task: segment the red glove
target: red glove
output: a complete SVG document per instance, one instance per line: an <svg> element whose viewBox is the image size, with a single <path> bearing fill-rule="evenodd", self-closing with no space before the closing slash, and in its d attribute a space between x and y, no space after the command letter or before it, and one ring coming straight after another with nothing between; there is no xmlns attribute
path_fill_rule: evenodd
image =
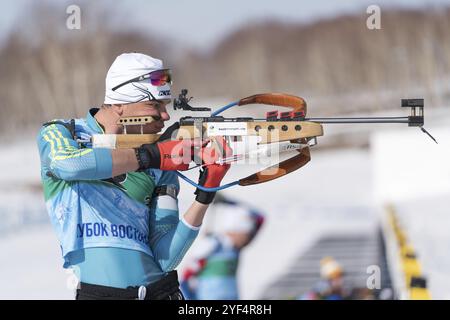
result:
<svg viewBox="0 0 450 320"><path fill-rule="evenodd" d="M192 159L194 145L198 145L198 142L194 142L194 140L180 140L170 141L155 143L158 148L160 157L159 169L164 170L178 170L182 171L187 170Z"/></svg>
<svg viewBox="0 0 450 320"><path fill-rule="evenodd" d="M157 143L149 144L145 144L135 150L137 159L139 164L139 170L144 170L150 168L154 168L168 171L177 170L183 171L188 169L189 165L192 160L192 156L194 151L194 146L202 147L209 141L201 141L197 139L193 140L170 140L174 136L173 132L179 128L179 123L177 122L166 130L161 136Z"/></svg>
<svg viewBox="0 0 450 320"><path fill-rule="evenodd" d="M199 181L199 185L209 188L218 187L231 165L229 164L218 164L214 163L220 158L218 156L227 157L232 155L232 149L227 144L223 137L216 137L216 143L221 152L219 153L214 147L206 147L201 149L201 157L204 164L203 170L200 171ZM216 192L206 192L197 188L195 192L197 201L204 204L210 204L213 200Z"/></svg>
<svg viewBox="0 0 450 320"><path fill-rule="evenodd" d="M150 168L155 168L163 170L178 170L183 171L188 169L189 165L192 160L193 148L196 143L194 140L167 140L169 141L159 142L152 144L145 144L136 150L136 156L139 162L140 170L144 170Z"/></svg>

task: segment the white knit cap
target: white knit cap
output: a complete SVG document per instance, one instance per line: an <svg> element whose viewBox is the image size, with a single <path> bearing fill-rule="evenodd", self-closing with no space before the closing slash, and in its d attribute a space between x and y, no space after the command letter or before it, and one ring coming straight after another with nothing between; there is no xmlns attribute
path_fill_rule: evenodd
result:
<svg viewBox="0 0 450 320"><path fill-rule="evenodd" d="M169 82L163 86L153 86L149 79L138 82L129 83L113 91L112 88L136 77L158 70L164 69L162 61L140 53L125 53L118 56L113 63L108 71L105 82L105 104L123 104L149 100L149 95L145 92L149 92L157 99L171 99L171 91Z"/></svg>
<svg viewBox="0 0 450 320"><path fill-rule="evenodd" d="M219 233L234 232L240 232L245 233L253 231L255 227L255 221L252 217L250 210L246 208L234 206L223 204L217 204L215 207L216 213L214 223L214 231Z"/></svg>

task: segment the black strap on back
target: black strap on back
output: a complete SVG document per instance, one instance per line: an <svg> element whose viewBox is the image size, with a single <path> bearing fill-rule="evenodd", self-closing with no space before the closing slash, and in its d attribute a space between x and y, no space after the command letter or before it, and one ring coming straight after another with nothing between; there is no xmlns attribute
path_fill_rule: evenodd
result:
<svg viewBox="0 0 450 320"><path fill-rule="evenodd" d="M75 119L71 119L69 123L66 123L62 121L57 120L53 121L46 122L41 126L46 127L53 124L59 124L64 126L70 133L73 139L76 141L75 126ZM54 177L54 176L49 170L48 172L47 170L46 175L50 177Z"/></svg>
<svg viewBox="0 0 450 320"><path fill-rule="evenodd" d="M76 140L75 127L75 119L71 119L69 124L62 121L57 120L53 121L46 122L42 125L45 127L54 124L58 124L62 125L67 129L68 129L73 139Z"/></svg>
<svg viewBox="0 0 450 320"><path fill-rule="evenodd" d="M83 148L82 144L77 141L77 138L75 132L75 119L70 119L70 122L68 123L61 121L58 120L52 121L47 122L42 125L45 127L54 124L59 124L64 126L70 133L73 139L78 143L79 147ZM124 188L120 183L122 181L126 178L125 174L119 176L101 180L109 182L121 188L121 189L125 189ZM47 172L47 176L52 176L51 172Z"/></svg>
<svg viewBox="0 0 450 320"><path fill-rule="evenodd" d="M46 126L54 124L58 124L62 125L67 129L68 129L74 140L76 141L75 126L75 119L71 119L69 124L62 121L57 120L44 123L43 126ZM106 179L101 179L104 181L109 182L113 184L122 189L124 189L124 188L120 183L120 182L125 180L126 176L126 174L122 174L124 175L119 175L119 176ZM80 142L78 147L83 147Z"/></svg>

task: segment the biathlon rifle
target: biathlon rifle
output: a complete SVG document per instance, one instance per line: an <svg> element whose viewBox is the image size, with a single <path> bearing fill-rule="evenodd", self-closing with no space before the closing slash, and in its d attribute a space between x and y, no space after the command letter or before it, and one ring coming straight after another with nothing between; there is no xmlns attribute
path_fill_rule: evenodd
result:
<svg viewBox="0 0 450 320"><path fill-rule="evenodd" d="M262 183L284 176L302 167L310 161L310 147L317 144L317 137L324 135L322 124L357 124L380 123L404 123L412 127L418 127L432 139L437 142L423 127L424 123L424 99L401 99L401 108L410 108L410 115L394 117L336 117L316 118L306 117L307 105L304 99L300 97L282 93L265 93L253 95L231 103L212 112L211 116L201 117L186 116L179 119L180 127L177 132L175 139L210 139L214 143L214 136L223 136L228 142L245 143L247 146L243 152L219 159L218 163L231 163L247 158L256 157L290 151L297 151L294 156L246 177L215 188L207 188L200 186L179 172L179 177L196 187L208 191L216 191L236 185L244 186ZM122 117L117 122L124 127L124 134L98 134L92 136L92 144L94 148L110 148L114 149L131 148L136 148L144 144L155 143L159 138L160 134L142 134L143 126L155 120L152 116L141 117ZM267 112L265 118L242 117L226 118L219 114L233 107L249 105L251 104L270 105L289 108L290 111L281 112L277 111ZM178 99L174 99L174 109L180 109L192 111L209 111L209 108L194 108L188 104L191 98L187 98L187 90L183 89ZM141 126L141 134L126 134L127 126ZM218 144L214 146L220 151Z"/></svg>

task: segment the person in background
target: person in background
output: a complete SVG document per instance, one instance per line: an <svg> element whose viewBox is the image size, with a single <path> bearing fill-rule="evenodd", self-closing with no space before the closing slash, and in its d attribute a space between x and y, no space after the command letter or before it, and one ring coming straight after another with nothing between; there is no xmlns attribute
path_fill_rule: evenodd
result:
<svg viewBox="0 0 450 320"><path fill-rule="evenodd" d="M320 273L321 279L316 285L313 290L299 297L300 300L340 300L349 299L350 295L346 291L344 287L344 271L342 267L336 260L331 257L324 257L320 262Z"/></svg>
<svg viewBox="0 0 450 320"><path fill-rule="evenodd" d="M239 300L237 273L241 250L254 239L264 222L264 215L241 203L225 198L222 194L218 194L213 204L215 211L214 232L210 232L200 239L197 247L193 249L193 254L182 275L180 288L187 299L196 300Z"/></svg>

